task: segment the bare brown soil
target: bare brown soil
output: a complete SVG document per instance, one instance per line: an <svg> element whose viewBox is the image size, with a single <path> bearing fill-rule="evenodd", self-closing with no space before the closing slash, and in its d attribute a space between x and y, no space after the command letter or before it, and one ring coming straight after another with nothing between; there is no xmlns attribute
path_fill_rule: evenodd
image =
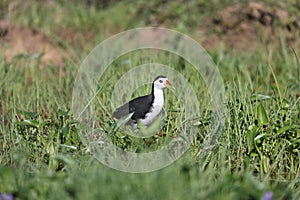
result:
<svg viewBox="0 0 300 200"><path fill-rule="evenodd" d="M203 43L204 47L215 50L219 48L221 42L224 42L226 48L230 51L232 50L237 52L256 53L262 48L268 49L268 47L275 49L283 48L282 44L290 48L299 49L300 45L300 19L294 16L284 9L279 7L272 7L263 3L251 2L246 5L237 4L237 5L227 7L215 16L207 18L200 28L201 35L198 40Z"/></svg>
<svg viewBox="0 0 300 200"><path fill-rule="evenodd" d="M41 63L48 65L53 64L59 66L64 66L63 56L59 48L52 44L51 42L42 31L32 29L18 25L14 25L10 23L10 22L6 20L2 20L0 23L0 48L5 51L5 62L11 62L14 56L21 54L29 55L31 54L40 53L42 54L41 59Z"/></svg>

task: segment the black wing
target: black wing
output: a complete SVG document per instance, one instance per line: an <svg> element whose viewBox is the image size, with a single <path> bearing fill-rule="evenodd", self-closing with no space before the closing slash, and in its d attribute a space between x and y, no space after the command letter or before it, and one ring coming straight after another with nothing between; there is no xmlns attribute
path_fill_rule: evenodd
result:
<svg viewBox="0 0 300 200"><path fill-rule="evenodd" d="M117 110L113 113L113 117L117 118L118 119L131 113L134 113L131 118L131 119L135 121L138 119L144 118L145 116L149 111L153 102L154 98L154 96L152 95L147 95L145 96L139 97L130 101L122 106L116 109Z"/></svg>
<svg viewBox="0 0 300 200"><path fill-rule="evenodd" d="M152 95L148 95L140 97L139 97L130 101L129 104L129 112L132 113L132 112L134 113L132 117L130 117L134 120L140 119L144 119L146 114L148 113L151 108L152 104L153 104L154 96Z"/></svg>

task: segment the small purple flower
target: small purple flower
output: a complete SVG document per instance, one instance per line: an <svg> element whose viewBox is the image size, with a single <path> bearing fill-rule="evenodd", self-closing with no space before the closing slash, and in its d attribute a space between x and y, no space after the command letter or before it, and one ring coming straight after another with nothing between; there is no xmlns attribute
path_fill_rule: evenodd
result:
<svg viewBox="0 0 300 200"><path fill-rule="evenodd" d="M4 194L0 194L0 200L14 200L13 196L12 195L7 193L2 193Z"/></svg>
<svg viewBox="0 0 300 200"><path fill-rule="evenodd" d="M261 199L264 200L273 200L273 192L271 191L269 191L265 193L264 194Z"/></svg>

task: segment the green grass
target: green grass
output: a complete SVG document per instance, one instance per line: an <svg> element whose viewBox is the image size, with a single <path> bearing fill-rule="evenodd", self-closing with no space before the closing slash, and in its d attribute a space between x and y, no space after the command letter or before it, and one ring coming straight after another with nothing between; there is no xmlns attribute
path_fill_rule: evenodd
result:
<svg viewBox="0 0 300 200"><path fill-rule="evenodd" d="M190 76L190 81L200 98L204 99L199 119L198 134L189 150L175 163L161 170L144 174L129 174L110 169L96 160L81 139L80 128L70 112L74 82L81 59L85 57L94 45L93 41L100 41L110 34L127 28L147 24L133 18L140 7L127 6L126 2L116 3L99 11L94 6L84 7L79 3L66 3L62 1L55 1L50 10L37 2L33 2L24 15L17 14L14 20L18 23L42 28L55 41L62 42L63 48L77 55L78 62L67 58L65 69L55 66L43 66L38 55L19 55L10 64L3 62L4 52L0 50L0 109L3 114L0 117L0 193L11 193L18 199L175 199L260 199L265 192L273 191L275 199L300 199L300 106L299 91L300 79L299 75L300 67L298 62L299 50L295 48L295 54L290 48L268 51L273 53L266 54L263 50L255 55L232 54L222 50L209 53L220 70L226 89L226 100L227 112L225 116L225 126L215 148L205 156L197 154L207 130L210 109L209 104L202 95L207 90L204 86L196 83L198 76ZM110 117L110 97L113 85L122 74L138 64L148 63L149 59L142 52L122 57L111 66L99 83L99 89L109 80L110 84L97 97L96 104L101 102L97 108L99 122L108 132L114 124ZM167 136L156 136L156 142L124 138L121 132L114 133L112 137L117 145L129 151L153 151L167 144L177 125L176 114L169 111L178 109L178 104L173 104L176 99L171 92L167 91L166 109L171 117L163 129ZM174 56L160 54L153 58L161 63L175 65L183 75L195 74L191 66ZM53 32L63 25L79 32L79 40L73 47ZM105 30L82 47L85 32L93 28L95 23L95 30ZM186 10L178 10L178 3L171 3L176 11L175 18ZM122 60L132 60L131 65L120 68ZM174 28L189 32L188 25L179 25ZM135 92L134 96L143 94L144 89L150 90L148 85ZM204 8L209 9L202 15L209 14L211 7L203 3ZM132 19L122 23L123 16ZM173 17L159 16L170 21ZM139 4L153 7L152 3ZM62 14L51 21L53 15ZM178 18L183 23L190 20ZM218 7L224 6L219 2ZM193 7L192 3L187 6Z"/></svg>

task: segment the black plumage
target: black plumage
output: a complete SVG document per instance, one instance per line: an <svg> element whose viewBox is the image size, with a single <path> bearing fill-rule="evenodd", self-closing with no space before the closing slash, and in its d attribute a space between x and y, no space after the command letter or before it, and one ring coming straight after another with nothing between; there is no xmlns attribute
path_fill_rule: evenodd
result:
<svg viewBox="0 0 300 200"><path fill-rule="evenodd" d="M149 111L153 102L154 98L154 95L150 94L150 95L143 96L136 98L132 100L120 107L113 113L113 117L119 119L122 117L131 113L133 113L132 117L130 118L134 121L136 121L139 119L144 119L146 115Z"/></svg>

